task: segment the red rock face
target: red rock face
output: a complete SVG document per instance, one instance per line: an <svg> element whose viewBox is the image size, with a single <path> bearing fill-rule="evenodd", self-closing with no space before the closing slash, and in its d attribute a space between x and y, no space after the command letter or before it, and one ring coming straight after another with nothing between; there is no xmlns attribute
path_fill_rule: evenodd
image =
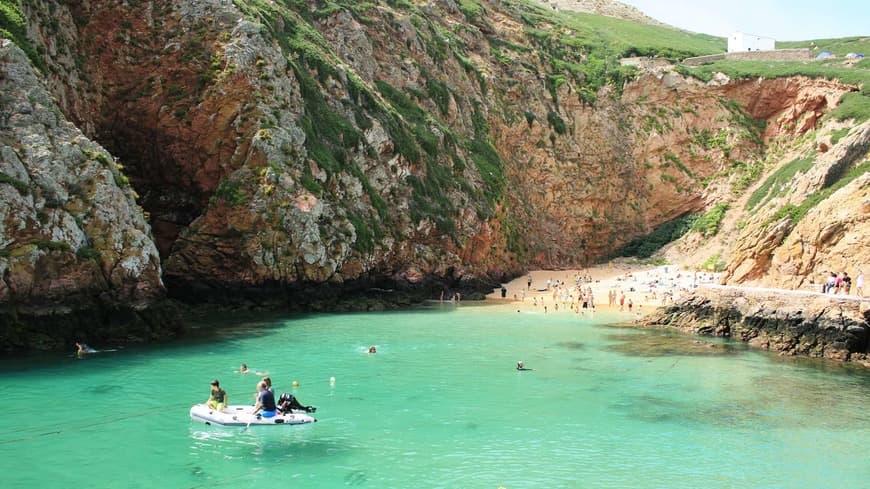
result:
<svg viewBox="0 0 870 489"><path fill-rule="evenodd" d="M78 30L84 72L92 78L92 89L100 93L90 108L95 137L123 162L133 185L142 197L141 204L150 214L162 256L167 257L179 232L204 210L219 181L245 162L256 122L256 113L251 110L252 86L244 76L225 70L226 62L216 55L226 45L217 38L233 28L231 20L217 16L201 18L184 17L171 2L142 2L120 10L114 2L96 2L76 5L74 17L88 20Z"/></svg>
<svg viewBox="0 0 870 489"><path fill-rule="evenodd" d="M817 126L818 122L826 112L837 105L842 95L847 92L857 90L857 87L830 80L809 78L802 76L766 80L760 79L734 82L723 88L722 94L738 102L754 119L767 121L764 133L765 142L783 136L801 135Z"/></svg>

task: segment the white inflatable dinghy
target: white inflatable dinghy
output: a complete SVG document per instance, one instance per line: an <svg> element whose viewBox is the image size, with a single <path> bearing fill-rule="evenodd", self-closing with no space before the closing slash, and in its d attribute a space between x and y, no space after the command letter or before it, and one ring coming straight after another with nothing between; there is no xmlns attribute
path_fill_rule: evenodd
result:
<svg viewBox="0 0 870 489"><path fill-rule="evenodd" d="M302 412L282 413L270 418L250 414L253 406L247 405L230 405L222 412L213 409L204 404L196 404L190 408L190 418L208 425L229 426L258 426L262 425L277 426L306 424L318 421L311 416Z"/></svg>

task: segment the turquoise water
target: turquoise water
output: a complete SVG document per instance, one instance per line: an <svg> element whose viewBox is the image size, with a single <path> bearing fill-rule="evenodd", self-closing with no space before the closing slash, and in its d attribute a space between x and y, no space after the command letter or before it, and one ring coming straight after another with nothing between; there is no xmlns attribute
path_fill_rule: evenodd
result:
<svg viewBox="0 0 870 489"><path fill-rule="evenodd" d="M292 487L463 488L594 488L869 487L867 441L870 437L870 375L864 370L805 361L787 361L732 344L603 325L617 318L600 314L595 321L566 313L544 315L504 308L464 306L400 312L225 320L220 331L194 339L102 353L79 360L70 355L4 359L0 364L0 392L8 410L0 420L0 477L3 487L246 488L280 484ZM234 404L251 401L258 376L234 373L242 362L270 373L278 392L291 390L290 381L299 380L295 393L303 403L316 405L319 423L293 428L228 429L191 422L188 407L207 398L210 379L219 378ZM513 368L520 358L534 371L518 372ZM371 343L379 347L376 355L365 353Z"/></svg>

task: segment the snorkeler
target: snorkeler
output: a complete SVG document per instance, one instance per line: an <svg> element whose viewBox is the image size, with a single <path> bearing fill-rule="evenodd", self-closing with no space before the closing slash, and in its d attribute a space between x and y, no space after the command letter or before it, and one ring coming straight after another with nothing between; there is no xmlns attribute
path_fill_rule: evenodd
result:
<svg viewBox="0 0 870 489"><path fill-rule="evenodd" d="M517 364L516 369L519 371L529 371L534 370L530 368L526 368L524 365L524 362L521 360L522 361L518 361Z"/></svg>
<svg viewBox="0 0 870 489"><path fill-rule="evenodd" d="M85 343L81 343L75 342L77 349L76 355L80 357L87 354L97 353L97 350L90 347Z"/></svg>

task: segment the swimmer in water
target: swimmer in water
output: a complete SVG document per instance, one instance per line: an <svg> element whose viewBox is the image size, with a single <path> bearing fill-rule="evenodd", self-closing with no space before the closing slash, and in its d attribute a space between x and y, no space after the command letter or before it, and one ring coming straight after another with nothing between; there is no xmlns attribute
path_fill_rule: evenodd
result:
<svg viewBox="0 0 870 489"><path fill-rule="evenodd" d="M522 360L517 362L517 367L515 368L519 371L530 371L534 369L527 368L524 366L524 362Z"/></svg>
<svg viewBox="0 0 870 489"><path fill-rule="evenodd" d="M98 352L84 343L80 343L76 342L75 344L77 348L76 355L80 357L89 354Z"/></svg>
<svg viewBox="0 0 870 489"><path fill-rule="evenodd" d="M373 354L377 353L376 347L373 345L369 347L368 352L369 354Z"/></svg>
<svg viewBox="0 0 870 489"><path fill-rule="evenodd" d="M249 372L249 370L246 364L243 363L240 368L239 371L239 373L245 374Z"/></svg>

